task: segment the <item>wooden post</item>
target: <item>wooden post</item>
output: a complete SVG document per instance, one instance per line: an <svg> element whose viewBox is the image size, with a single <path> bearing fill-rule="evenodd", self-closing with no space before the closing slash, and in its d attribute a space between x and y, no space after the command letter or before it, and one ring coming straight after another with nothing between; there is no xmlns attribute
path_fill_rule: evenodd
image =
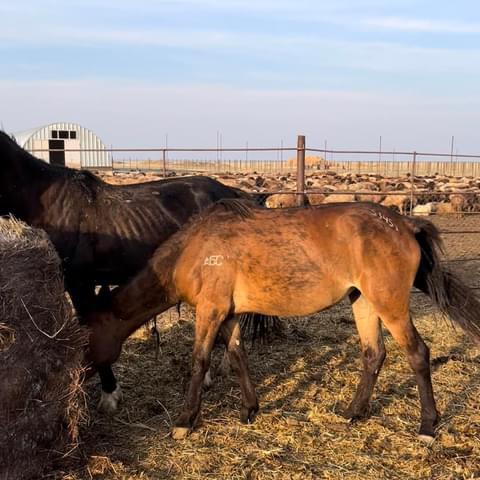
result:
<svg viewBox="0 0 480 480"><path fill-rule="evenodd" d="M411 172L411 182L410 203L410 216L412 216L413 212L413 207L414 195L415 185L416 165L417 153L415 150L413 153L412 167Z"/></svg>
<svg viewBox="0 0 480 480"><path fill-rule="evenodd" d="M306 202L305 201L305 135L298 135L297 140L297 206L304 206Z"/></svg>

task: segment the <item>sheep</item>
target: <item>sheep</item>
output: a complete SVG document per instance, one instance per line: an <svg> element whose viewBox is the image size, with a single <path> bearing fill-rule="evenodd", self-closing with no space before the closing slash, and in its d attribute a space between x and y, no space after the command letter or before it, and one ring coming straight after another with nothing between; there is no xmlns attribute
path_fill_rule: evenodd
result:
<svg viewBox="0 0 480 480"><path fill-rule="evenodd" d="M372 190L362 189L364 190L358 190L355 195L355 197L356 201L367 202L381 203L385 198L385 195L384 195L380 193L373 193Z"/></svg>
<svg viewBox="0 0 480 480"><path fill-rule="evenodd" d="M350 202L354 202L355 200L355 195L353 194L342 193L338 194L332 194L327 196L323 202L324 203Z"/></svg>
<svg viewBox="0 0 480 480"><path fill-rule="evenodd" d="M292 194L275 194L271 195L266 199L265 204L267 208L286 208L293 207L297 205L297 196L292 191Z"/></svg>
<svg viewBox="0 0 480 480"><path fill-rule="evenodd" d="M437 204L434 202L428 202L428 203L420 205L416 205L413 209L412 213L415 215L423 216L427 216L437 211Z"/></svg>
<svg viewBox="0 0 480 480"><path fill-rule="evenodd" d="M397 209L401 215L405 214L410 203L410 194L407 192L403 193L405 194L389 195L380 203L383 205L391 208L393 207ZM413 206L417 203L415 198L413 198Z"/></svg>
<svg viewBox="0 0 480 480"><path fill-rule="evenodd" d="M441 202L436 204L436 213L439 214L450 214L454 213L453 205L449 202Z"/></svg>
<svg viewBox="0 0 480 480"><path fill-rule="evenodd" d="M324 202L326 195L321 193L308 193L307 196L309 204L313 206L318 205Z"/></svg>
<svg viewBox="0 0 480 480"><path fill-rule="evenodd" d="M449 195L450 204L451 202L454 212L460 213L466 210L467 204L467 200L464 195L456 193Z"/></svg>

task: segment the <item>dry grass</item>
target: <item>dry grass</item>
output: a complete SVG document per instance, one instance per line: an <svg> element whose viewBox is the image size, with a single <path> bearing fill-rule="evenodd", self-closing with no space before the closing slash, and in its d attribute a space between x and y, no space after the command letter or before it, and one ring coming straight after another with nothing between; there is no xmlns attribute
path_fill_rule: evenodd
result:
<svg viewBox="0 0 480 480"><path fill-rule="evenodd" d="M443 415L438 440L430 450L418 442L415 433L419 420L419 410L414 379L404 357L390 337L386 341L389 354L372 403L372 415L368 420L351 425L339 414L353 394L360 370L358 342L347 305L341 305L311 318L289 322L287 339L265 347L254 347L250 353L250 362L261 402L261 412L254 425L244 426L238 421L239 391L235 378L218 377L212 390L205 394L202 424L186 441L175 442L168 436L171 422L180 412L188 369L193 331L190 323L167 314L161 333L161 355L155 361L153 343L145 331L129 341L117 370L126 396L122 411L110 420L93 411L91 425L82 434L82 448L88 460L88 466L72 474L70 478L192 478L432 478L473 478L480 475L480 412L478 401L480 392L479 351L444 322L435 322L427 306L418 301L417 306L423 314L417 316L416 324L431 347L435 366L433 376L438 405ZM98 397L96 381L88 387L93 409ZM191 312L185 308L182 312L182 319L191 318ZM220 349L214 360L219 361Z"/></svg>
<svg viewBox="0 0 480 480"><path fill-rule="evenodd" d="M99 395L97 379L87 385L92 423L81 432L83 461L67 472L57 471L53 476L70 480L91 479L267 479L271 478L376 479L467 479L480 477L480 350L472 345L463 334L435 316L426 297L418 294L413 296L412 309L417 327L431 348L434 386L439 409L442 415L437 441L429 448L418 442L416 436L420 414L415 381L404 356L390 336L385 337L388 355L373 398L370 419L352 424L341 416L342 409L352 397L360 371L359 347L349 305L343 303L312 317L287 321L287 337L265 346L259 345L250 348L249 359L261 406L260 413L254 425L246 426L239 423L239 388L234 377L216 377L214 387L204 395L202 424L187 440L176 442L169 437L171 422L180 412L189 369L193 330L191 309L183 307L180 319L174 310L163 313L160 323L160 353L156 360L153 338L145 328L128 341L116 369L125 394L123 407L116 417L108 418L94 411ZM447 250L452 258L469 257L478 252L478 235L446 236ZM476 227L479 218L437 220L452 229ZM477 277L478 262L456 265L460 274L473 283ZM216 349L213 364L218 365L222 350Z"/></svg>

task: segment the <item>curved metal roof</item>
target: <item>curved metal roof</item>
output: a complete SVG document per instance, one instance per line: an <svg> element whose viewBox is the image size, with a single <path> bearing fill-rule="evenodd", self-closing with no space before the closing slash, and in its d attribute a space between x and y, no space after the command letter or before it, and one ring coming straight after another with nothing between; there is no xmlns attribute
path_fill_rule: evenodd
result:
<svg viewBox="0 0 480 480"><path fill-rule="evenodd" d="M15 139L18 144L19 145L23 148L30 137L38 130L44 127L39 127L41 128L36 128L11 134Z"/></svg>
<svg viewBox="0 0 480 480"><path fill-rule="evenodd" d="M106 150L106 146L94 132L76 123L62 122L57 122L12 134L19 145L35 154L34 149L34 144L36 140L48 140L52 139L51 130L64 130L77 132L77 136L76 140L79 141L79 147L75 148L93 149L98 151L80 152L80 163L82 167L109 167L113 164L111 156Z"/></svg>

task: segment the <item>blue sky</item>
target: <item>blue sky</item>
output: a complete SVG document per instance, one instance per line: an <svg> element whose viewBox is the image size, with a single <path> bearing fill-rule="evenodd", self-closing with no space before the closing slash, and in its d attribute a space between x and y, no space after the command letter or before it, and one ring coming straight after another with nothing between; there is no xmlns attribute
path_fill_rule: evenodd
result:
<svg viewBox="0 0 480 480"><path fill-rule="evenodd" d="M465 153L480 153L480 1L388 0L287 1L283 0L180 0L172 1L124 0L16 1L0 0L0 120L7 131L16 131L55 121L75 121L95 130L107 143L116 146L163 146L166 133L172 146L215 146L217 130L222 133L224 146L259 145L293 144L297 133L306 133L308 145L322 145L325 139L335 148L376 148L380 134L385 148L449 151L451 135L455 135L458 151Z"/></svg>

